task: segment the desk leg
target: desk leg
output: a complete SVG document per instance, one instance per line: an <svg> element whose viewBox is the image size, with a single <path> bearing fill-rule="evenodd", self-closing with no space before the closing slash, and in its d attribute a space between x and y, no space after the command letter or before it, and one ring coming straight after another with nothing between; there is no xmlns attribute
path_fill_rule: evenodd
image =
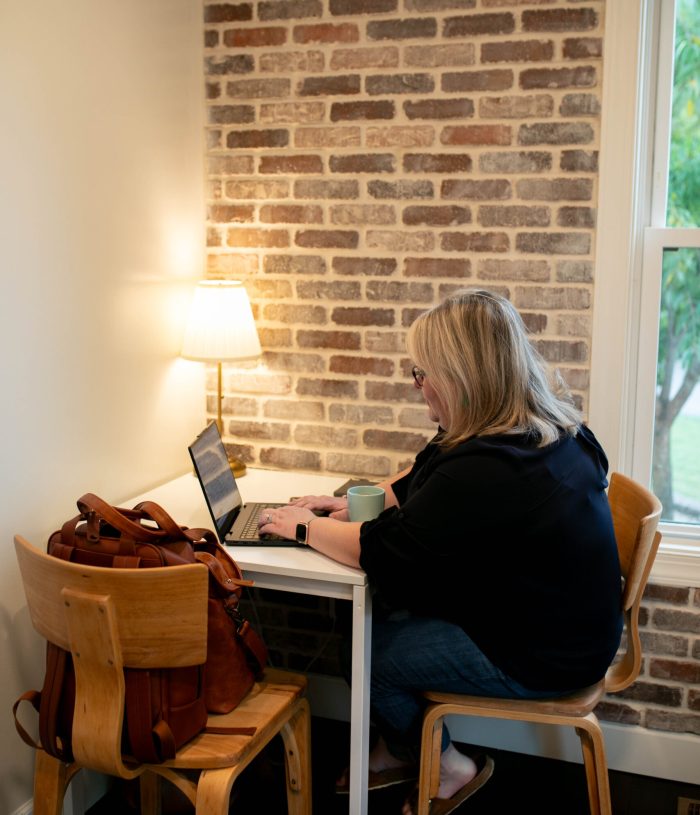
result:
<svg viewBox="0 0 700 815"><path fill-rule="evenodd" d="M349 815L367 815L368 792L367 788L369 743L369 707L371 656L371 599L368 586L353 586L352 653L351 680L350 776L349 803Z"/></svg>

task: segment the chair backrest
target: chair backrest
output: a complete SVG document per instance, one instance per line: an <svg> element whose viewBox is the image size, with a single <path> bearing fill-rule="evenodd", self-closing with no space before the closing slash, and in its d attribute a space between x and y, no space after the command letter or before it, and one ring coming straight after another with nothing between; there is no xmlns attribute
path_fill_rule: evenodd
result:
<svg viewBox="0 0 700 815"><path fill-rule="evenodd" d="M643 486L623 474L615 472L611 475L608 495L624 583L622 591L622 606L625 617L626 634L623 654L608 670L605 680L605 692L614 692L624 689L634 682L639 673L642 655L638 626L638 620L640 604L659 545L662 536L657 529L663 507L657 497Z"/></svg>
<svg viewBox="0 0 700 815"><path fill-rule="evenodd" d="M195 564L167 568L117 569L78 565L50 556L34 547L22 537L15 536L15 547L31 620L36 631L47 640L72 653L76 680L76 700L72 737L73 752L79 762L103 772L128 777L134 773L124 766L121 755L121 735L124 712L124 668L167 668L202 664L206 660L208 571L205 565Z"/></svg>

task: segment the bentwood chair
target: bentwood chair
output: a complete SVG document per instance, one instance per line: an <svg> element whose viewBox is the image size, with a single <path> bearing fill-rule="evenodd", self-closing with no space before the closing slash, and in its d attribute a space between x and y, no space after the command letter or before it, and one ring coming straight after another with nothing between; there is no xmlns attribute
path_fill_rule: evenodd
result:
<svg viewBox="0 0 700 815"><path fill-rule="evenodd" d="M285 745L288 811L292 815L311 815L310 723L308 702L302 696L306 683L305 676L269 669L232 713L209 716L208 727L244 729L247 735L202 733L180 748L173 759L160 764L138 764L121 753L125 697L124 667L159 668L201 664L206 659L208 571L201 563L168 568L114 569L79 565L48 556L17 535L15 545L32 624L45 639L72 653L76 679L76 701L72 732L73 762L64 762L37 748L34 781L33 815L60 815L66 786L80 769L87 768L123 779L140 778L141 813L160 814L160 778L164 778L176 786L194 806L196 815L226 815L234 782L245 767L279 732Z"/></svg>
<svg viewBox="0 0 700 815"><path fill-rule="evenodd" d="M428 703L423 722L417 815L429 815L431 800L438 792L442 727L444 716L453 715L523 721L532 723L574 727L580 738L586 774L590 812L594 815L611 815L610 792L603 733L593 709L605 694L621 691L633 683L639 674L642 656L638 625L640 603L661 539L660 533L656 531L662 508L656 496L634 481L618 472L611 475L608 494L623 578L621 600L625 624L623 650L601 681L566 697L548 700L516 700L432 692L424 693Z"/></svg>

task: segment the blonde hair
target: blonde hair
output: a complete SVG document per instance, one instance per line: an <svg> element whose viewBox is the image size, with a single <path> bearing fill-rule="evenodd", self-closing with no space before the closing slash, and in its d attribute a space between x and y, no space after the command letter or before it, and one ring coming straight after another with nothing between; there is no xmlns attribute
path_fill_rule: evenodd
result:
<svg viewBox="0 0 700 815"><path fill-rule="evenodd" d="M440 443L446 446L454 446L470 437L503 434L529 434L542 446L552 443L564 433L574 436L581 421L581 415L574 405L567 387L557 372L550 371L543 359L530 342L522 319L512 304L505 298L485 290L463 289L455 292L438 305L420 315L410 327L407 338L408 351L417 365L423 369L442 400L446 413L446 429Z"/></svg>

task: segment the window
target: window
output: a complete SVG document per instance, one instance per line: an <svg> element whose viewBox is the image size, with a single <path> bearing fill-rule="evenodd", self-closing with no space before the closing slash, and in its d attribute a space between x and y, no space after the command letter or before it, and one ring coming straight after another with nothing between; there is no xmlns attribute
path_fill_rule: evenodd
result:
<svg viewBox="0 0 700 815"><path fill-rule="evenodd" d="M700 131L700 4L692 0L617 0L606 4L598 225L589 419L609 455L612 469L618 469L651 486L664 502L662 547L653 574L668 584L700 586L700 400L698 352L700 348L700 166L692 136Z"/></svg>
<svg viewBox="0 0 700 815"><path fill-rule="evenodd" d="M658 76L650 224L645 231L642 266L641 329L637 394L640 407L635 432L635 455L632 468L637 476L649 481L664 505L662 520L675 524L674 533L688 536L700 531L700 322L700 159L697 155L697 136L700 126L700 5L694 0L679 0L662 4L659 21Z"/></svg>

